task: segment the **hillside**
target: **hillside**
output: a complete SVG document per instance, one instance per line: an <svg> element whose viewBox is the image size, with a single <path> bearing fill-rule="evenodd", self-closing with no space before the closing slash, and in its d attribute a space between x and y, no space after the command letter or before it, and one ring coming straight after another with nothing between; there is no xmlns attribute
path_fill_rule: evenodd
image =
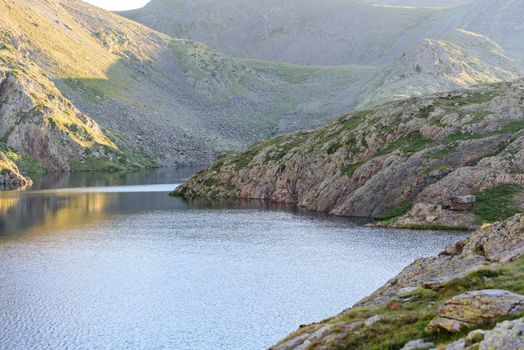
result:
<svg viewBox="0 0 524 350"><path fill-rule="evenodd" d="M490 38L499 44L507 51L509 55L516 58L521 62L524 60L524 28L521 15L524 10L524 0L476 0L464 5L456 8L446 16L439 20L432 30L430 34L446 32L453 28L461 28L469 31L478 33Z"/></svg>
<svg viewBox="0 0 524 350"><path fill-rule="evenodd" d="M468 3L475 1L476 0L370 0L370 2L387 5L396 6L402 6L423 7L455 7L463 4Z"/></svg>
<svg viewBox="0 0 524 350"><path fill-rule="evenodd" d="M151 162L140 156L138 150L128 149L129 153L124 152L112 139L112 135L102 128L92 119L81 112L67 99L61 93L40 69L19 50L8 44L0 44L0 147L3 156L7 156L9 162L17 163L23 174L40 172L46 169L59 172L77 170L87 167L95 169L121 169L147 166ZM0 42L6 43L10 40L0 35ZM11 166L16 174L19 168Z"/></svg>
<svg viewBox="0 0 524 350"><path fill-rule="evenodd" d="M394 102L344 115L316 130L285 135L256 144L244 152L220 159L209 168L197 174L175 191L174 195L187 197L267 199L278 202L295 203L310 210L328 212L335 215L373 217L384 220L383 224L401 227L465 228L507 217L523 209L524 165L523 161L524 123L524 81L479 86L471 90L462 90ZM452 196L476 195L478 200L473 208L466 210L454 210L451 202Z"/></svg>
<svg viewBox="0 0 524 350"><path fill-rule="evenodd" d="M363 88L358 98L361 109L394 99L399 99L468 87L482 83L490 83L515 80L524 74L524 67L509 56L501 46L489 38L476 33L459 29L434 38L428 38L417 44L404 54L389 64L377 70Z"/></svg>
<svg viewBox="0 0 524 350"><path fill-rule="evenodd" d="M334 106L321 110L312 106L342 87L357 82L370 70L366 67L350 66L327 68L295 66L233 60L197 42L172 38L78 0L48 1L0 1L0 24L1 42L22 66L5 66L16 72L29 64L53 91L72 104L76 111L97 124L118 148L130 149L130 153L140 153L150 163L165 165L207 163L221 153L239 148L256 140L279 133L281 123L284 128L294 128L294 123L307 127L315 126L332 115L352 106L352 102L344 106ZM12 141L9 146L22 155L31 157L50 170L70 170L69 164L54 167L45 162L34 154ZM26 94L31 94L33 86L26 83L23 87ZM22 110L24 105L10 107ZM41 100L46 105L53 102Z"/></svg>

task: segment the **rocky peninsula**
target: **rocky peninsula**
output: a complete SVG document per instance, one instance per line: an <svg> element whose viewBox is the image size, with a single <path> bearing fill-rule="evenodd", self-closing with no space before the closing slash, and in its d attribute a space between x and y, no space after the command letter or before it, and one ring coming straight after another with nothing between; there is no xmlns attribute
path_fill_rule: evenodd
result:
<svg viewBox="0 0 524 350"><path fill-rule="evenodd" d="M175 190L173 195L186 197L266 199L277 202L293 203L311 210L342 216L375 217L384 225L406 228L474 229L485 223L502 220L522 211L524 196L524 80L516 82L482 85L475 88L388 103L369 110L363 110L343 115L319 129L280 136L254 145L242 153L223 157ZM473 198L471 205L458 203L456 199Z"/></svg>

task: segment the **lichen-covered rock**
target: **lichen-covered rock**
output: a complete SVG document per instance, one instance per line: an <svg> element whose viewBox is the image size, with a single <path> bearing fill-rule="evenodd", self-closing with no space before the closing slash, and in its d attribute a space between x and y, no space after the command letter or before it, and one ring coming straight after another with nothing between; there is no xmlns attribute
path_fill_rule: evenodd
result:
<svg viewBox="0 0 524 350"><path fill-rule="evenodd" d="M453 297L438 309L437 315L430 323L426 329L431 332L444 331L454 333L458 332L465 328L468 328L501 318L524 310L524 296L503 290L481 290L466 293Z"/></svg>
<svg viewBox="0 0 524 350"><path fill-rule="evenodd" d="M480 350L490 350L494 349L499 350L524 350L524 319L519 320L511 321L506 321L498 324L493 330L486 333L484 339L480 344Z"/></svg>
<svg viewBox="0 0 524 350"><path fill-rule="evenodd" d="M461 339L448 345L445 350L524 350L524 318L511 321L506 321L498 323L494 329L486 331L484 330L475 330L469 333L466 338Z"/></svg>
<svg viewBox="0 0 524 350"><path fill-rule="evenodd" d="M404 227L411 225L443 225L456 228L461 226L471 228L476 227L476 217L472 212L456 211L445 209L442 204L417 202L407 214L397 219L393 226Z"/></svg>
<svg viewBox="0 0 524 350"><path fill-rule="evenodd" d="M306 350L309 345L314 341L324 336L332 331L334 325L326 325L318 328L310 332L306 332L294 338L288 340L270 349L273 350L285 350L289 349L302 350Z"/></svg>

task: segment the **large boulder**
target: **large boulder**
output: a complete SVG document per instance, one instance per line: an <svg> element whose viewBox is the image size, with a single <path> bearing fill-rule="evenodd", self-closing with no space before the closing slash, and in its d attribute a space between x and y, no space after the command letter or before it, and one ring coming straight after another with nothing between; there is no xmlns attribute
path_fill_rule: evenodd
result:
<svg viewBox="0 0 524 350"><path fill-rule="evenodd" d="M454 333L458 332L464 329L483 324L524 310L524 296L504 290L492 289L469 292L453 297L446 302L438 309L436 317L428 325L427 330L432 332L439 331L446 331Z"/></svg>

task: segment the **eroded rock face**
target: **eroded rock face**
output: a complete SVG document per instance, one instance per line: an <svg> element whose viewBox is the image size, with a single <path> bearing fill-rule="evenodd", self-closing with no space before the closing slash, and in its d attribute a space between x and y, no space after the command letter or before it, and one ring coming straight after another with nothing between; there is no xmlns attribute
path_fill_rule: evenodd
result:
<svg viewBox="0 0 524 350"><path fill-rule="evenodd" d="M16 153L16 157L11 157L16 163L21 157L48 171L63 172L77 170L115 170L141 167L152 163L144 156L135 156L132 152L126 151L126 142L119 140L117 145L115 138L95 121L83 113L61 94L55 85L35 63L24 52L24 45L18 45L20 49L10 44L9 36L0 31L0 136L2 149L9 149L8 156Z"/></svg>
<svg viewBox="0 0 524 350"><path fill-rule="evenodd" d="M430 323L426 329L431 332L444 331L456 333L467 327L468 328L501 318L524 310L524 296L503 290L494 290L484 290L469 292L453 297L438 309L437 315Z"/></svg>
<svg viewBox="0 0 524 350"><path fill-rule="evenodd" d="M375 315L362 322L355 322L343 325L337 325L335 331L335 325L331 324L323 325L319 325L295 337L292 337L274 346L269 350L287 350L291 349L296 350L307 350L314 342L327 337L328 342L343 337L346 332L358 332L358 330L364 327L370 327L381 321L382 317L379 315Z"/></svg>
<svg viewBox="0 0 524 350"><path fill-rule="evenodd" d="M31 64L14 48L6 46L0 53L0 135L8 147L25 156L32 158L51 171L70 171L72 162L80 162L96 151L101 152L108 158L112 153L116 161L116 154L120 152L118 148L109 138L96 122L81 113L67 100L60 93L54 85L36 66Z"/></svg>
<svg viewBox="0 0 524 350"><path fill-rule="evenodd" d="M524 186L524 80L515 83L481 86L475 89L389 103L372 110L353 113L340 118L315 131L286 135L257 144L243 153L221 159L208 169L198 174L176 190L174 194L189 197L217 197L267 199L278 202L295 203L308 209L344 216L378 216L388 209L414 203L409 212L394 222L393 226L427 225L477 228L477 217L467 210L453 210L451 198L468 196L506 184Z"/></svg>

